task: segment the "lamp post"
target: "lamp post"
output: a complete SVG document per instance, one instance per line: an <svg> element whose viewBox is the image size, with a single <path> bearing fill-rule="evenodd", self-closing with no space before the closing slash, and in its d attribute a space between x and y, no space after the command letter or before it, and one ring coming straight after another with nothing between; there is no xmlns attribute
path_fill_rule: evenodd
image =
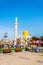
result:
<svg viewBox="0 0 43 65"><path fill-rule="evenodd" d="M8 36L7 34L9 33L5 33L3 37L4 37L5 42L6 44L6 40Z"/></svg>

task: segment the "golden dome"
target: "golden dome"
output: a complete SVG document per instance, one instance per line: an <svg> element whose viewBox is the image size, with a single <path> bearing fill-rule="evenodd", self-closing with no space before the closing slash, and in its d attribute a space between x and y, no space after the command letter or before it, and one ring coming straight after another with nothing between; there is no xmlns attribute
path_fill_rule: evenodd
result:
<svg viewBox="0 0 43 65"><path fill-rule="evenodd" d="M24 30L23 32L23 36L28 36L29 33L28 30Z"/></svg>

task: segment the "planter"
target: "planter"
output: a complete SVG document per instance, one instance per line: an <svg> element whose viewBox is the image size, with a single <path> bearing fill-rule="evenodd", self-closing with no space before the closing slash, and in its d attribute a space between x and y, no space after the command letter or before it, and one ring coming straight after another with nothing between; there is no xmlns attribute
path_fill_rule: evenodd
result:
<svg viewBox="0 0 43 65"><path fill-rule="evenodd" d="M3 51L3 53L10 53L11 51L11 49L9 48L4 48Z"/></svg>
<svg viewBox="0 0 43 65"><path fill-rule="evenodd" d="M20 52L21 50L21 48L17 47L16 49L15 47L15 52Z"/></svg>

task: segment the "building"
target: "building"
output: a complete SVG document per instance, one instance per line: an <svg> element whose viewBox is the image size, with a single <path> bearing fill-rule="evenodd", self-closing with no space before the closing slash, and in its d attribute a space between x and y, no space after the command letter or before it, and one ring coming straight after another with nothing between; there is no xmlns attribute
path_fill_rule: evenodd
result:
<svg viewBox="0 0 43 65"><path fill-rule="evenodd" d="M15 42L14 43L16 46L18 37L21 41L21 45L25 44L26 46L27 44L27 38L29 42L32 36L29 34L28 30L24 30L21 36L18 36L18 24L19 24L16 16L15 20L14 27L14 40Z"/></svg>

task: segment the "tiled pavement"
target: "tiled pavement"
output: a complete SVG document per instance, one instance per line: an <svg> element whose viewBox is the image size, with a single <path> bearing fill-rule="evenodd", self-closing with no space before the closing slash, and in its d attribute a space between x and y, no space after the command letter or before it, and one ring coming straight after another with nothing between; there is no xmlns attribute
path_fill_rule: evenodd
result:
<svg viewBox="0 0 43 65"><path fill-rule="evenodd" d="M43 53L36 53L32 52L34 53L30 52L26 52L22 51L24 52L15 52L3 54L1 52L0 57L0 65L43 65Z"/></svg>

